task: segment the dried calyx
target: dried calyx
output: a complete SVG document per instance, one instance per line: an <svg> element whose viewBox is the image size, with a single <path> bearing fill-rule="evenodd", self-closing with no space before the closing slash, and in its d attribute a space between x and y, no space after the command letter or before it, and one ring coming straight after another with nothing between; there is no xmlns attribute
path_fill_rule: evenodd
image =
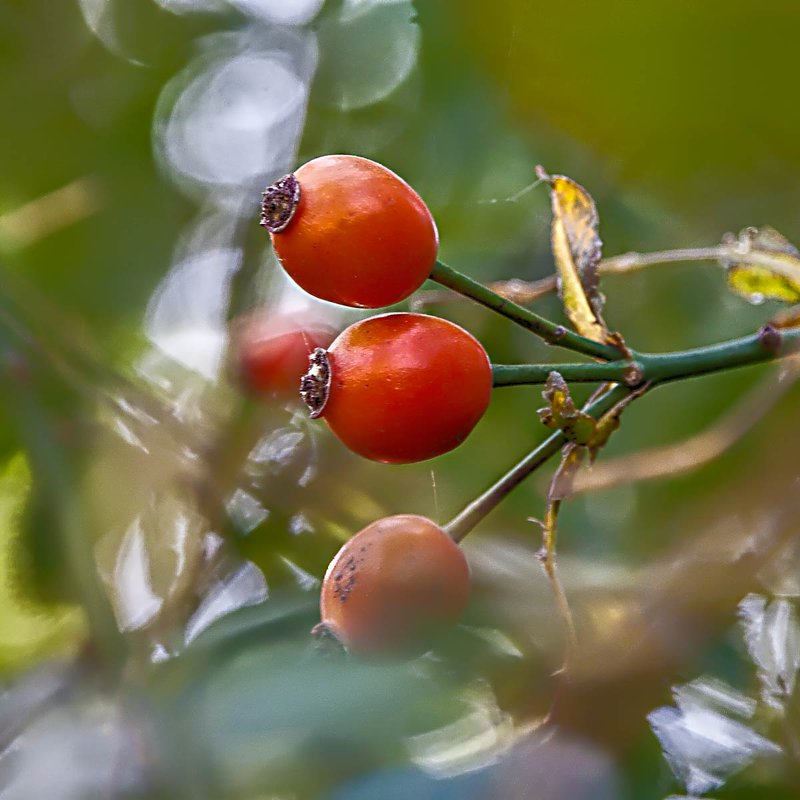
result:
<svg viewBox="0 0 800 800"><path fill-rule="evenodd" d="M320 417L328 398L331 380L331 372L327 352L322 348L316 348L309 356L309 369L301 379L300 386L300 396L309 409L311 419Z"/></svg>
<svg viewBox="0 0 800 800"><path fill-rule="evenodd" d="M283 231L290 223L298 206L300 198L300 185L295 175L290 173L284 176L266 188L262 194L260 225L265 228L271 233L277 233Z"/></svg>

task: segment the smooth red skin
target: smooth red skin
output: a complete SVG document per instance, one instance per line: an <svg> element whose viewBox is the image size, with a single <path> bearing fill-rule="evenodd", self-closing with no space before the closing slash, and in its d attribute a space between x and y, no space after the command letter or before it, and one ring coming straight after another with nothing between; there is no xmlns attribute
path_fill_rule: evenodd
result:
<svg viewBox="0 0 800 800"><path fill-rule="evenodd" d="M396 174L380 164L360 157L345 155L328 155L313 160L300 167L295 174L300 186L300 202L286 230L271 235L274 248L286 272L305 290L318 298L353 307L379 308L399 302L414 292L428 277L435 262L438 249L438 232L428 208L416 192Z"/></svg>
<svg viewBox="0 0 800 800"><path fill-rule="evenodd" d="M237 335L238 374L242 382L248 390L257 395L286 399L299 397L300 379L308 369L310 353L317 347L327 348L336 334L328 328L296 327L288 329L286 320L273 320L266 318L249 322Z"/></svg>
<svg viewBox="0 0 800 800"><path fill-rule="evenodd" d="M354 324L341 333L328 350L331 373L330 393L321 415L338 438L352 450L369 459L386 463L407 463L429 459L449 451L463 442L483 415L490 401L492 386L491 364L483 347L471 334L454 324L436 317L405 313L391 313L370 318Z"/></svg>
<svg viewBox="0 0 800 800"><path fill-rule="evenodd" d="M350 539L340 550L329 565L323 582L321 596L321 619L330 631L349 649L361 655L374 656L411 653L427 647L438 630L457 621L467 604L470 592L470 571L462 550L443 530L429 519L414 515L396 515L373 522Z"/></svg>

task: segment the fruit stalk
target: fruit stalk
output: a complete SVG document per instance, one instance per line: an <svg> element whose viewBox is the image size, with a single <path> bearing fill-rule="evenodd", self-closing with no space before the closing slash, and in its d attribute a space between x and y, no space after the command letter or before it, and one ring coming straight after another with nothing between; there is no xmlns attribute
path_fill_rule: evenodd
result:
<svg viewBox="0 0 800 800"><path fill-rule="evenodd" d="M534 471L560 450L567 440L564 434L560 431L551 435L537 446L481 495L469 504L443 528L457 542L461 541L471 530L503 500L505 496ZM595 418L602 416L630 393L630 389L622 385L618 385L588 405L584 410Z"/></svg>
<svg viewBox="0 0 800 800"><path fill-rule="evenodd" d="M501 296L482 284L437 260L430 275L432 280L504 316L537 335L549 344L560 346L588 356L606 361L618 359L622 352L612 345L595 342L541 316Z"/></svg>

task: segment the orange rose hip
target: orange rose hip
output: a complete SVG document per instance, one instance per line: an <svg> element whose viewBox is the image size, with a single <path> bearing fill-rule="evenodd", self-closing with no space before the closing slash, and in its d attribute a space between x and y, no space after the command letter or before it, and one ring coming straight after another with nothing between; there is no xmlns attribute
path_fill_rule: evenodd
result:
<svg viewBox="0 0 800 800"><path fill-rule="evenodd" d="M326 155L308 162L267 189L263 196L261 225L269 230L275 251L286 272L306 291L321 299L352 307L378 308L397 303L410 295L427 279L435 262L438 249L438 233L430 211L416 192L390 169L370 160L352 155Z"/></svg>

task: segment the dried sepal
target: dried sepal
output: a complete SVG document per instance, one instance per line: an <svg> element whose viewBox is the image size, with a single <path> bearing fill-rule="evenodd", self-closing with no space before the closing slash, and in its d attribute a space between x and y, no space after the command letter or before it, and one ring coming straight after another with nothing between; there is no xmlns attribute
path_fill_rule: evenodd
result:
<svg viewBox="0 0 800 800"><path fill-rule="evenodd" d="M266 188L262 194L260 225L265 228L272 234L281 232L289 225L295 213L300 201L300 184L294 174L290 173L284 176Z"/></svg>
<svg viewBox="0 0 800 800"><path fill-rule="evenodd" d="M300 384L300 396L308 408L311 418L317 418L322 414L329 395L331 380L331 371L330 364L326 350L322 348L315 348L309 356L309 370L302 376Z"/></svg>
<svg viewBox="0 0 800 800"><path fill-rule="evenodd" d="M542 395L548 406L537 411L540 419L546 426L557 430L561 430L569 441L578 445L588 445L592 439L597 423L592 417L576 407L571 397L568 385L561 374L553 370L548 376Z"/></svg>

